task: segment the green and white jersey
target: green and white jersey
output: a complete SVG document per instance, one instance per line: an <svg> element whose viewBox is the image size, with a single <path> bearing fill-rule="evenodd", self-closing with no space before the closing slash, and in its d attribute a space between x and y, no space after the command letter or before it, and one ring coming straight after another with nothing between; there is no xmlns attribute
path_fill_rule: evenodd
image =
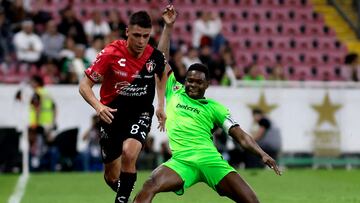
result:
<svg viewBox="0 0 360 203"><path fill-rule="evenodd" d="M229 111L221 104L211 99L200 99L196 100L191 98L186 94L184 86L175 79L174 74L171 74L167 82L166 89L166 109L167 117L166 126L171 150L175 159L194 161L203 159L204 157L213 156L215 152L218 157L220 155L213 143L212 138L211 130L216 126L222 127L227 132L233 126L238 124L231 118Z"/></svg>

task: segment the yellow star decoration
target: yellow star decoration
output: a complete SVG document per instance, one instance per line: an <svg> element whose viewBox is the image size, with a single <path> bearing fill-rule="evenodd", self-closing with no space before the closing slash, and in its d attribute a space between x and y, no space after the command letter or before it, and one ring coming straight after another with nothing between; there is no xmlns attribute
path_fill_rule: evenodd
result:
<svg viewBox="0 0 360 203"><path fill-rule="evenodd" d="M264 92L262 92L260 96L259 100L257 104L248 104L248 107L252 110L257 109L257 108L261 110L266 114L270 113L272 111L276 108L278 107L276 106L278 105L274 104L269 105L266 100Z"/></svg>
<svg viewBox="0 0 360 203"><path fill-rule="evenodd" d="M334 126L337 126L337 123L335 117L335 112L339 110L342 106L343 105L337 104L332 104L330 100L329 95L330 94L326 93L322 104L316 105L312 105L312 108L319 113L319 117L317 121L317 126L321 125L324 122L328 122Z"/></svg>

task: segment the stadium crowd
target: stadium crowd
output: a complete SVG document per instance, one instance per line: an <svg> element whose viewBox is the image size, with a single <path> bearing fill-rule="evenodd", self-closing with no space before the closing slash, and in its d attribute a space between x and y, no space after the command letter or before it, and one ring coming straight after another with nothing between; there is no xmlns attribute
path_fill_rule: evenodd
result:
<svg viewBox="0 0 360 203"><path fill-rule="evenodd" d="M201 62L209 66L211 77L211 85L228 85L236 80L350 80L358 81L359 75L359 60L351 56L348 61L337 57L346 49L342 43L337 40L332 44L323 42L317 39L305 41L297 35L308 36L312 31L325 37L334 35L334 31L326 25L322 26L321 14L311 11L309 19L310 24L318 21L319 27L300 26L299 30L289 23L288 27L282 24L271 26L277 12L265 12L264 24L258 24L263 17L247 11L239 11L240 17L248 20L250 26L242 28L242 23L234 24L227 21L238 19L229 9L228 14L214 9L200 11L196 10L179 10L181 19L175 31L176 35L172 41L170 64L185 69L194 62ZM107 9L78 10L79 5L74 5L74 1L64 1L69 3L58 9L59 14L47 10L43 5L56 2L40 0L35 2L20 0L13 1L3 0L0 7L0 83L17 83L35 74L42 76L46 84L77 84L83 75L83 71L92 63L96 56L106 44L117 39L125 38L126 20L121 12L130 14L131 10L121 11L117 8ZM148 9L154 23L151 41L153 45L157 44L163 24L159 14L160 4L155 1L149 1ZM319 62L315 53L311 56L297 53L299 48L312 50L320 49L323 45L335 47L328 56L319 56L323 61ZM288 18L289 22L295 21L298 14L290 9L287 17L278 16L277 18ZM278 36L289 35L291 39L287 45L287 38L272 37L265 42L262 36L276 36L276 31ZM273 49L283 54L270 55L266 49ZM315 66L319 64L329 66L327 70ZM282 53L284 49L294 50L294 53ZM309 5L308 1L298 1L305 5ZM279 8L286 2L278 1ZM240 35L244 38L239 41L236 35ZM233 1L235 6L241 1ZM263 1L253 1L260 5ZM350 69L345 68L344 63L348 65ZM335 61L330 57L334 57L339 61ZM83 17L85 10L87 18Z"/></svg>

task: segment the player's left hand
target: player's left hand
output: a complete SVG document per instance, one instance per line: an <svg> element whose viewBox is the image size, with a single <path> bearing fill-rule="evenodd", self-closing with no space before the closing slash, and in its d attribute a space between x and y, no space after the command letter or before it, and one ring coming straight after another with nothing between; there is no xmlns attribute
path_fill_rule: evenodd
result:
<svg viewBox="0 0 360 203"><path fill-rule="evenodd" d="M263 156L262 159L263 163L265 164L273 170L274 170L274 172L278 175L282 175L282 174L277 165L274 159L273 159L268 155L267 154Z"/></svg>
<svg viewBox="0 0 360 203"><path fill-rule="evenodd" d="M173 25L176 19L177 15L177 13L173 5L168 5L163 12L162 17L166 25Z"/></svg>
<svg viewBox="0 0 360 203"><path fill-rule="evenodd" d="M157 108L156 111L156 115L158 119L159 124L157 128L161 131L159 132L164 132L165 130L165 126L166 118L167 120L166 114L164 110L164 108Z"/></svg>

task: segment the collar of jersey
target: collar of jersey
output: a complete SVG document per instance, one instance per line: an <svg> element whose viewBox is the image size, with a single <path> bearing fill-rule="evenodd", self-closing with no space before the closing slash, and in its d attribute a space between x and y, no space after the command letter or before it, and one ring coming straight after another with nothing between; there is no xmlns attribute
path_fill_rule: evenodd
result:
<svg viewBox="0 0 360 203"><path fill-rule="evenodd" d="M206 98L204 97L200 99L194 99L189 96L185 91L185 89L182 89L181 95L182 94L183 94L188 98L191 100L198 102L202 104L208 104L208 102Z"/></svg>

